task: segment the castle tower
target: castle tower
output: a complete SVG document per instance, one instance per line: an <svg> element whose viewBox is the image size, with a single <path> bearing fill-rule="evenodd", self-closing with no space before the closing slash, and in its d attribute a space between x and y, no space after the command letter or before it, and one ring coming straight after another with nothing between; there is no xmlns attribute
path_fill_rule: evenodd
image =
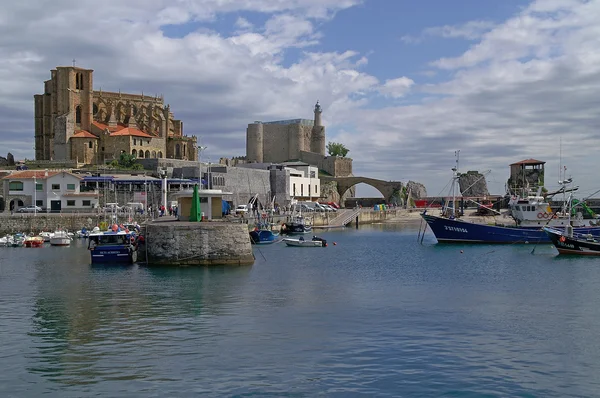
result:
<svg viewBox="0 0 600 398"><path fill-rule="evenodd" d="M322 110L318 100L314 109L314 125L311 134L311 138L310 151L325 156L325 128L322 124L321 116Z"/></svg>
<svg viewBox="0 0 600 398"><path fill-rule="evenodd" d="M263 163L263 124L259 121L248 125L247 132L246 146L247 161L250 162Z"/></svg>

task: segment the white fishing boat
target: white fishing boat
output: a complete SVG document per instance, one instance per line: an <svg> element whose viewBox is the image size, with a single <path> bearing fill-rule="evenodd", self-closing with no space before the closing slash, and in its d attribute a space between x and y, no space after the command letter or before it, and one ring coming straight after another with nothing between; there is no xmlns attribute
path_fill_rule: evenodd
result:
<svg viewBox="0 0 600 398"><path fill-rule="evenodd" d="M71 243L72 238L69 235L66 231L62 230L56 230L50 240L50 244L53 246L69 246Z"/></svg>
<svg viewBox="0 0 600 398"><path fill-rule="evenodd" d="M40 232L39 236L43 238L44 242L50 242L51 237L54 235L52 232Z"/></svg>
<svg viewBox="0 0 600 398"><path fill-rule="evenodd" d="M310 240L306 240L302 237L297 239L289 238L285 238L282 240L287 246L298 247L327 247L327 242L325 239L315 236Z"/></svg>

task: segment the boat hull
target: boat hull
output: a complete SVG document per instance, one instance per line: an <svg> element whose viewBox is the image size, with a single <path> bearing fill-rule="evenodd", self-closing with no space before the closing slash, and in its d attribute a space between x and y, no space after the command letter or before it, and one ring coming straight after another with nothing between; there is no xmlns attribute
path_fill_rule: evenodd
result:
<svg viewBox="0 0 600 398"><path fill-rule="evenodd" d="M283 241L287 246L298 247L323 247L323 242L319 241L306 240L304 241L299 240L295 239L283 239Z"/></svg>
<svg viewBox="0 0 600 398"><path fill-rule="evenodd" d="M69 238L54 238L54 237L50 239L50 245L55 246L70 246L71 242L71 239Z"/></svg>
<svg viewBox="0 0 600 398"><path fill-rule="evenodd" d="M251 244L271 244L279 241L278 238L278 234L272 232L268 230L260 230L256 231L252 231L249 233L250 237Z"/></svg>
<svg viewBox="0 0 600 398"><path fill-rule="evenodd" d="M42 239L31 239L29 240L25 240L24 245L29 248L36 247L42 247L44 243L44 240Z"/></svg>
<svg viewBox="0 0 600 398"><path fill-rule="evenodd" d="M491 225L472 223L456 219L450 219L426 214L422 214L423 219L427 222L439 243L473 243L496 244L531 243L550 242L548 235L540 228L526 228L510 227ZM600 236L600 227L580 227L573 229L579 233L591 234L595 236Z"/></svg>
<svg viewBox="0 0 600 398"><path fill-rule="evenodd" d="M588 238L579 235L575 235L572 237L562 234L562 231L550 228L544 228L544 231L560 254L567 255L599 256L600 256L600 242L592 236Z"/></svg>
<svg viewBox="0 0 600 398"><path fill-rule="evenodd" d="M312 231L312 226L299 223L291 222L293 223L285 223L285 233L289 235L300 234L304 234L311 233Z"/></svg>
<svg viewBox="0 0 600 398"><path fill-rule="evenodd" d="M112 247L109 246L105 247L97 247L91 250L91 260L92 264L131 264L137 262L137 251L122 247Z"/></svg>

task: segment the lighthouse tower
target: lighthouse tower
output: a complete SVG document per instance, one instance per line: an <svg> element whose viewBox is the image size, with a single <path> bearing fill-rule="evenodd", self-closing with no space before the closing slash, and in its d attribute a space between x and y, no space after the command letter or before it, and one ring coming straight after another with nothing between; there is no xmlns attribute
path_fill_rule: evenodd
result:
<svg viewBox="0 0 600 398"><path fill-rule="evenodd" d="M322 115L322 110L321 106L318 100L314 108L314 123L311 134L311 152L318 153L324 156L325 154L325 129L322 124L321 113Z"/></svg>

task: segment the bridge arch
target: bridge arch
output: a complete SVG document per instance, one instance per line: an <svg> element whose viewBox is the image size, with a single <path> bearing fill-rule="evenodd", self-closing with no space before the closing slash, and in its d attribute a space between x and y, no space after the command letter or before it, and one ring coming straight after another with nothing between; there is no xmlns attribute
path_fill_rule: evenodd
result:
<svg viewBox="0 0 600 398"><path fill-rule="evenodd" d="M323 180L328 181L335 181L337 184L337 188L338 194L342 197L349 189L358 184L364 183L378 190L386 201L390 202L395 195L402 191L403 184L398 181L387 181L364 177L322 177Z"/></svg>

